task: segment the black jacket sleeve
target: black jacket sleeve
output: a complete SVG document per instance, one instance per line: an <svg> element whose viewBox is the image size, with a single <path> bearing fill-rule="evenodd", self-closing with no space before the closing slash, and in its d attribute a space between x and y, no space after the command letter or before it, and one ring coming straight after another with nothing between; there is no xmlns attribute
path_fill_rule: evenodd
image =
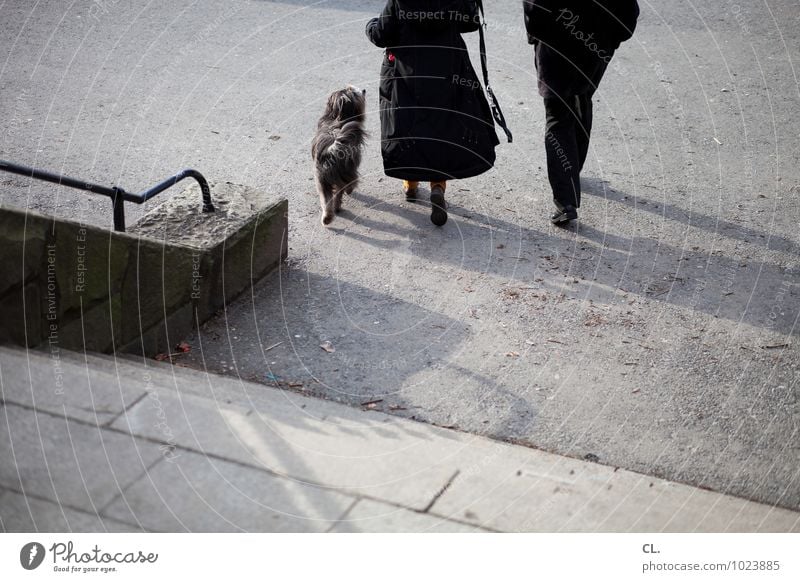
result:
<svg viewBox="0 0 800 582"><path fill-rule="evenodd" d="M553 26L553 11L555 3L551 0L523 0L523 7L525 26L529 44L535 44L541 40L549 44L553 35L557 33Z"/></svg>
<svg viewBox="0 0 800 582"><path fill-rule="evenodd" d="M580 36L591 34L605 49L614 50L632 37L640 12L637 0L548 0L523 0L523 6L525 25L529 43L534 44L541 41L549 45L558 47L569 41L568 36L575 35L580 42Z"/></svg>
<svg viewBox="0 0 800 582"><path fill-rule="evenodd" d="M395 10L395 4L394 0L388 0L380 16L372 19L367 23L366 30L367 37L376 46L380 48L385 48L397 45L399 38L399 24Z"/></svg>
<svg viewBox="0 0 800 582"><path fill-rule="evenodd" d="M615 40L620 44L628 40L632 37L635 30L640 12L637 0L625 0L620 7L619 11L614 11L614 15L616 19L617 36Z"/></svg>

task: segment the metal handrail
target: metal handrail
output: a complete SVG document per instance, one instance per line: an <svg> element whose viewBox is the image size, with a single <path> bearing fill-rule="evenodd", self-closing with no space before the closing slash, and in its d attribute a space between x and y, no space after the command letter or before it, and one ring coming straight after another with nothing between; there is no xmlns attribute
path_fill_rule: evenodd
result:
<svg viewBox="0 0 800 582"><path fill-rule="evenodd" d="M0 159L0 170L89 192L106 196L112 199L114 227L115 231L125 232L125 224L124 201L141 204L186 178L194 178L198 183L201 189L203 205L203 212L215 212L208 183L201 173L192 169L186 169L173 176L138 194L128 192L116 186L110 187L99 185L43 170L27 167Z"/></svg>

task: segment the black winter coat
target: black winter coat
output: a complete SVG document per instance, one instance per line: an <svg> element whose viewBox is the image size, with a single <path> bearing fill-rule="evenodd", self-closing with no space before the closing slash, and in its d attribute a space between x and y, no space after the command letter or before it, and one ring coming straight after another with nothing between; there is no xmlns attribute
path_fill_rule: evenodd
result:
<svg viewBox="0 0 800 582"><path fill-rule="evenodd" d="M539 78L539 91L544 97L555 96L566 97L595 91L618 46L633 35L639 15L638 0L523 0L523 6L529 42L536 45L536 62Z"/></svg>
<svg viewBox="0 0 800 582"><path fill-rule="evenodd" d="M388 176L409 180L432 181L473 177L491 169L495 160L495 146L499 143L490 109L481 84L472 66L461 33L477 31L480 25L474 0L388 0L380 17L371 20L367 25L366 34L374 45L386 49L381 68L379 96L384 170Z"/></svg>

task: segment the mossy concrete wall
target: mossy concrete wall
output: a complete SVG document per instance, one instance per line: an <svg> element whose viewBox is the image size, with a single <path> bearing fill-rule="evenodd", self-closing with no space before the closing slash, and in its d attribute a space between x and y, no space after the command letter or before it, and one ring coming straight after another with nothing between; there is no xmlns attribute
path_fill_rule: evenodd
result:
<svg viewBox="0 0 800 582"><path fill-rule="evenodd" d="M195 328L280 263L287 251L287 200L270 199L253 190L231 184L211 186L219 211L208 215L200 212L199 193L190 188L152 211L126 234L0 205L0 341L33 347L45 344L66 349L103 352L122 351L151 355L169 350Z"/></svg>

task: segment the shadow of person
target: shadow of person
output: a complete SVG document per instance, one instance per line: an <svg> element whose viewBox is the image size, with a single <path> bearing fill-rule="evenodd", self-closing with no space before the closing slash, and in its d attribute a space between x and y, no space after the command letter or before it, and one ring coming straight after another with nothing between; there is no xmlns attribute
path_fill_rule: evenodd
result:
<svg viewBox="0 0 800 582"><path fill-rule="evenodd" d="M351 282L349 273L327 275L296 268L282 268L254 286L251 300L237 302L228 308L225 319L207 324L198 334L205 336L203 354L189 354L187 359L199 364L221 360L236 363L232 371L243 379L262 383L284 385L290 380L302 386L305 392L356 406L377 400L377 409L412 417L422 409L436 412L436 421L457 423L458 419L448 419L438 412L448 411L449 392L430 390L437 385L447 385L460 392L465 400L478 402L507 391L502 382L456 365L462 351L474 336L470 320L446 314L453 311L419 297L414 301L401 299L398 289L392 295L383 282L392 280L390 275L362 284ZM527 418L534 419L537 413L529 402L515 403L516 415L525 412ZM259 343L243 345L227 338L229 329L234 329L237 337L261 338ZM262 352L262 345L284 344L269 353ZM280 359L280 370L270 371L270 361ZM320 346L326 342L330 343L329 352Z"/></svg>
<svg viewBox="0 0 800 582"><path fill-rule="evenodd" d="M412 241L407 250L418 259L499 279L504 284L540 282L543 287L563 290L565 277L569 280L577 279L600 286L592 296L593 300L609 303L618 302L620 293L633 293L644 298L782 334L798 335L798 302L795 298L797 275L795 268L757 259L742 259L682 246L668 238L628 237L591 225L591 215L565 229L543 231L451 204L450 221L443 229L433 228L428 219L428 204L424 201L411 204L385 201L363 194L354 197L366 207L361 210L353 207L353 221L338 228L344 236L387 251L395 249L401 240ZM792 252L797 246L789 240L773 236L767 244L758 232L725 222L721 233ZM708 228L718 221L695 212L689 227ZM623 200L629 210L639 210L624 193L614 191L612 200ZM666 205L665 215L677 219L683 211L673 205ZM571 292L578 294L577 286Z"/></svg>
<svg viewBox="0 0 800 582"><path fill-rule="evenodd" d="M605 267L592 270L588 265L577 263L573 272L590 280L615 287L621 291L738 323L743 323L766 331L787 335L798 335L800 312L796 298L797 274L794 268L775 264L764 260L750 259L744 260L719 253L709 253L695 247L673 246L662 239L636 236L627 238L614 235L583 222L575 230L576 237L592 241L600 251L600 261L592 266Z"/></svg>
<svg viewBox="0 0 800 582"><path fill-rule="evenodd" d="M690 227L701 229L719 236L723 236L765 248L800 256L800 245L793 240L771 233L766 233L716 217L710 216L660 200L655 200L638 195L632 196L611 187L608 182L594 177L582 178L583 193L617 203L639 211L648 212Z"/></svg>

